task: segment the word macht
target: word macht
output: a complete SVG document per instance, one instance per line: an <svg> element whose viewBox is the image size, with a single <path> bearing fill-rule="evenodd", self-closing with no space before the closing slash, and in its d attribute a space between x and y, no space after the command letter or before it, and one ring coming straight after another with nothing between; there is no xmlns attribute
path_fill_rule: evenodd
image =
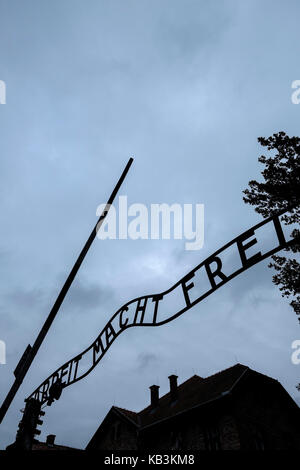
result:
<svg viewBox="0 0 300 470"><path fill-rule="evenodd" d="M191 241L185 243L185 250L198 250L202 248L204 244L204 204L195 204L194 209L192 204L188 203L183 205L176 203L170 205L166 203L156 204L150 204L150 212L144 203L137 203L131 204L128 208L127 196L120 196L118 203L118 211L113 205L101 204L97 207L96 214L98 217L104 212L105 219L98 224L97 229L97 237L102 240L109 239L147 239L156 240L160 239L169 240L172 238L178 240L186 239Z"/></svg>

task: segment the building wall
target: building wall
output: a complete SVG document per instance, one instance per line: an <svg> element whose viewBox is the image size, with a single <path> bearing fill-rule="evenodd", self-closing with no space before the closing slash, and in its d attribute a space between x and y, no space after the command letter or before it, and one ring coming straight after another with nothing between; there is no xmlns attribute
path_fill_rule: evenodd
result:
<svg viewBox="0 0 300 470"><path fill-rule="evenodd" d="M117 416L111 416L107 421L103 430L99 436L98 435L90 448L97 450L137 450L137 432L134 426L128 423L124 420L119 419Z"/></svg>
<svg viewBox="0 0 300 470"><path fill-rule="evenodd" d="M161 451L167 450L195 451L200 450L238 450L240 447L239 432L234 417L227 412L227 403L223 410L220 406L210 407L204 414L201 409L185 415L154 426L141 432L139 440L139 448L144 451L153 450Z"/></svg>
<svg viewBox="0 0 300 470"><path fill-rule="evenodd" d="M240 450L240 437L238 427L235 419L233 415L228 414L224 414L219 422L221 439L221 450Z"/></svg>
<svg viewBox="0 0 300 470"><path fill-rule="evenodd" d="M241 450L250 450L254 449L261 450L282 450L295 449L300 450L299 409L292 401L292 400L279 383L273 383L268 379L253 377L249 378L243 382L243 383L235 401L235 410L234 412L241 439Z"/></svg>

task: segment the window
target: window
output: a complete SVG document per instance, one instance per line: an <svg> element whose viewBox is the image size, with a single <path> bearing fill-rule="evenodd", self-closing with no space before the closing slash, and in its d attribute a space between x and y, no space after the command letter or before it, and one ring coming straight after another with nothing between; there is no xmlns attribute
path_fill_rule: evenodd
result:
<svg viewBox="0 0 300 470"><path fill-rule="evenodd" d="M215 426L207 426L204 431L205 440L205 444L206 450L221 450L221 446L219 429Z"/></svg>
<svg viewBox="0 0 300 470"><path fill-rule="evenodd" d="M118 440L120 436L120 424L121 423L117 422L113 424L110 431L111 435L111 440L114 441Z"/></svg>
<svg viewBox="0 0 300 470"><path fill-rule="evenodd" d="M172 431L171 434L171 450L181 450L182 448L182 437L181 432L177 431Z"/></svg>
<svg viewBox="0 0 300 470"><path fill-rule="evenodd" d="M119 422L117 422L114 427L115 429L114 439L117 440L119 439L120 435L120 429L121 427Z"/></svg>
<svg viewBox="0 0 300 470"><path fill-rule="evenodd" d="M258 429L256 429L253 434L253 439L254 449L257 450L265 450L265 442L262 434L260 430Z"/></svg>

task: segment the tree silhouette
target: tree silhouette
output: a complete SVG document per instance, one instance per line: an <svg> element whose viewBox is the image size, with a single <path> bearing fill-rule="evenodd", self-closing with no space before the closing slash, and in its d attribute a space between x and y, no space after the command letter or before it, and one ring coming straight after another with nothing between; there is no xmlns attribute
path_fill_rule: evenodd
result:
<svg viewBox="0 0 300 470"><path fill-rule="evenodd" d="M257 160L264 165L264 169L261 173L264 178L264 182L258 182L252 179L249 183L249 189L244 190L245 197L243 197L244 202L256 206L255 211L266 217L270 216L282 209L290 209L283 219L286 225L299 224L300 220L300 137L290 137L283 132L279 132L268 138L259 137L257 141L271 153L268 158L263 155ZM279 288L283 297L292 297L293 299L290 303L297 315L300 315L300 264L295 258L300 251L300 232L298 228L293 228L291 236L297 238L296 243L284 249L289 253L289 257L274 255L272 257L273 261L268 266L275 269L276 273L273 277L273 281Z"/></svg>

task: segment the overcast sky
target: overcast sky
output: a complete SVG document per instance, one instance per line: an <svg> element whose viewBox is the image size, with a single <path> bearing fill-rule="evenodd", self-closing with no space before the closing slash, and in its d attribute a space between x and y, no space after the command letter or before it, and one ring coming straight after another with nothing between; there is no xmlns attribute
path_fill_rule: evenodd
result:
<svg viewBox="0 0 300 470"><path fill-rule="evenodd" d="M261 165L256 161L262 152L256 138L283 130L292 135L299 135L300 106L291 103L291 83L299 78L299 2L295 0L282 1L126 0L60 0L44 1L0 0L0 79L6 82L6 105L0 105L0 209L1 225L0 248L0 337L7 345L7 365L0 365L1 403L13 382L13 370L28 343L32 344L81 248L96 221L96 207L107 199L129 157L134 156L134 163L119 194L128 196L128 203L203 203L205 207L205 242L202 250L186 251L183 240L101 240L96 239L54 323L0 428L0 448L14 441L24 399L53 371L92 342L110 317L121 305L135 297L166 290L211 253L262 218L242 201L242 192L249 180L260 178ZM132 328L118 338L98 366L83 380L64 390L61 399L46 410L41 438L55 433L57 443L84 448L113 404L137 411L149 404L149 385L159 384L161 394L168 392L168 374L177 373L180 383L195 374L205 377L239 362L279 380L294 398L298 398L299 367L291 363L291 342L300 337L296 315L273 283L267 260L245 272L173 322L158 328Z"/></svg>

